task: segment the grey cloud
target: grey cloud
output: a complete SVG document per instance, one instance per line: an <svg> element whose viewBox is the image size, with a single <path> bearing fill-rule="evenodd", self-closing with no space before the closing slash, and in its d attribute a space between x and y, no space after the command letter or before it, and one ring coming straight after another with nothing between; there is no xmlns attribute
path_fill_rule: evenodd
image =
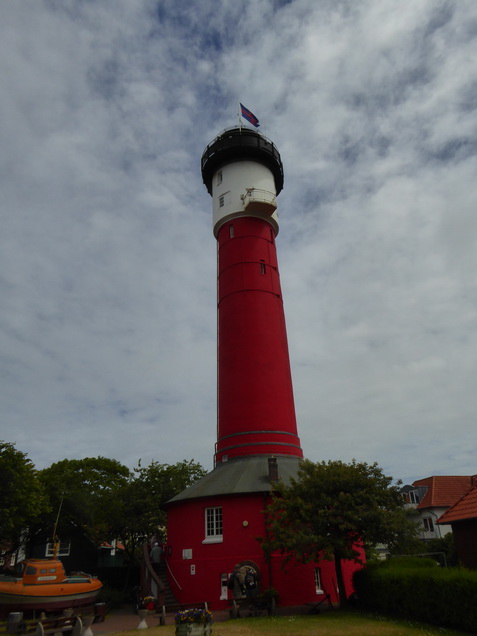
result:
<svg viewBox="0 0 477 636"><path fill-rule="evenodd" d="M0 6L0 50L4 64L0 95L2 115L0 278L0 321L2 438L16 442L40 468L62 458L103 454L133 466L139 459L172 462L192 456L210 469L215 437L215 242L211 230L210 199L201 181L199 161L203 148L222 128L235 124L238 98L260 117L262 132L273 139L283 156L286 187L278 199L281 225L278 244L300 434L307 457L376 460L391 474L406 480L440 473L473 474L475 339L477 317L475 187L475 47L477 11L474 1L401 3L384 0L317 2L313 0L137 3L119 1L4 3Z"/></svg>

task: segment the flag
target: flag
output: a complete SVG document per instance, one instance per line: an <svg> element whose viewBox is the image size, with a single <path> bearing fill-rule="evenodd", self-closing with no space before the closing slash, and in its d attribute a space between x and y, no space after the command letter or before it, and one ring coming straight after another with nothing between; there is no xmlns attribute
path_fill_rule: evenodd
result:
<svg viewBox="0 0 477 636"><path fill-rule="evenodd" d="M242 117L248 121L249 123L258 128L260 124L258 119L250 110L245 107L240 103Z"/></svg>

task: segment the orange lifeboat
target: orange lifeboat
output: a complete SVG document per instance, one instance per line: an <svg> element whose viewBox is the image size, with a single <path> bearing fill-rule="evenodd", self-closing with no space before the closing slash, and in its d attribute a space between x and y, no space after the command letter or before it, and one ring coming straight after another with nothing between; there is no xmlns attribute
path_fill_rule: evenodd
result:
<svg viewBox="0 0 477 636"><path fill-rule="evenodd" d="M0 576L0 614L6 614L12 611L39 610L53 611L93 604L103 584L97 578L81 572L66 576L63 565L60 560L53 558L51 559L28 559L19 563L16 567L15 573L11 576Z"/></svg>

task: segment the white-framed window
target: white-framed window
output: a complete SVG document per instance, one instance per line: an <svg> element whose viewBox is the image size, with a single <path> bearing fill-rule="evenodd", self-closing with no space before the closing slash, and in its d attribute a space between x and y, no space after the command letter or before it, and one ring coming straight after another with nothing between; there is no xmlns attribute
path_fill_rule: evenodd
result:
<svg viewBox="0 0 477 636"><path fill-rule="evenodd" d="M412 504L418 504L420 501L420 499L417 491L409 491L409 502Z"/></svg>
<svg viewBox="0 0 477 636"><path fill-rule="evenodd" d="M434 532L434 526L432 518L428 517L430 518L423 518L423 523L425 531L430 533Z"/></svg>
<svg viewBox="0 0 477 636"><path fill-rule="evenodd" d="M324 593L322 588L321 581L321 568L315 568L314 570L315 590L316 594L322 594Z"/></svg>
<svg viewBox="0 0 477 636"><path fill-rule="evenodd" d="M222 510L222 507L205 508L205 538L203 543L215 543L223 541Z"/></svg>
<svg viewBox="0 0 477 636"><path fill-rule="evenodd" d="M57 556L69 556L71 548L71 540L59 541L59 546ZM53 549L54 547L54 543L49 541L46 545L46 557L52 557L54 553Z"/></svg>

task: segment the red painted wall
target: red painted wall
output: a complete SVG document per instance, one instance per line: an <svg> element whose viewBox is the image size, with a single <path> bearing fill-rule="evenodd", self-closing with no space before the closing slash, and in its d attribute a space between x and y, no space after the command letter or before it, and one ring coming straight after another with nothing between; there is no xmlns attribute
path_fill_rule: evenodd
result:
<svg viewBox="0 0 477 636"><path fill-rule="evenodd" d="M170 540L166 549L166 557L170 568L169 582L178 602L189 603L208 601L213 609L221 609L230 605L231 593L227 590L228 599L220 600L221 588L221 573L231 574L235 564L252 560L260 569L262 590L272 586L279 592L279 604L291 606L319 602L324 596L316 593L314 569L320 567L323 587L331 596L333 601L337 602L334 562L322 561L318 564L297 564L290 561L286 570L282 570L283 559L281 555L273 555L271 567L266 563L258 538L265 536L264 499L263 494L248 494L239 496L224 496L201 500L184 501L177 505L172 505L168 511L168 531ZM205 507L221 506L223 515L223 542L204 544L205 532ZM353 563L344 563L346 589L349 595L352 591L351 580L352 572L360 567ZM192 559L183 559L183 549L192 550ZM191 574L191 566L195 567L195 574ZM245 520L249 525L243 526Z"/></svg>
<svg viewBox="0 0 477 636"><path fill-rule="evenodd" d="M218 428L217 461L225 454L230 458L237 455L286 454L302 457L296 423L286 330L273 227L261 218L237 218L221 227L217 237L218 243Z"/></svg>

